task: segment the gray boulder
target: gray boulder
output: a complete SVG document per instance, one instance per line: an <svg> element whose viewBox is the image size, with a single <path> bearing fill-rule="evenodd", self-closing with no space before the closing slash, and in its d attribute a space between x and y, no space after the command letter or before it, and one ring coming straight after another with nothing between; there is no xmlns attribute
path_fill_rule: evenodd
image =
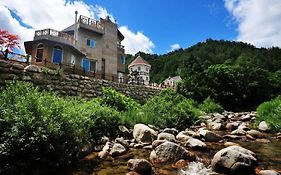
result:
<svg viewBox="0 0 281 175"><path fill-rule="evenodd" d="M194 138L190 138L185 144L186 147L189 147L195 149L206 149L207 147L207 145L203 142L199 140Z"/></svg>
<svg viewBox="0 0 281 175"><path fill-rule="evenodd" d="M174 135L169 133L163 133L165 132L158 134L157 139L158 140L165 140L173 142L175 142L175 136Z"/></svg>
<svg viewBox="0 0 281 175"><path fill-rule="evenodd" d="M199 133L201 137L202 137L206 140L204 141L211 142L217 142L221 140L221 136L215 133L208 130L201 130Z"/></svg>
<svg viewBox="0 0 281 175"><path fill-rule="evenodd" d="M115 143L112 148L110 152L110 155L113 156L113 157L122 155L126 153L126 148L122 145L119 143Z"/></svg>
<svg viewBox="0 0 281 175"><path fill-rule="evenodd" d="M136 124L134 127L133 132L133 136L135 140L139 143L152 143L155 138L157 137L157 133L154 130L147 126L143 124Z"/></svg>
<svg viewBox="0 0 281 175"><path fill-rule="evenodd" d="M152 151L150 155L150 159L153 164L160 164L158 163L169 164L174 163L181 159L192 160L196 159L195 158L195 157L192 153L188 151L184 148L177 144L169 141L167 141L154 148L156 149Z"/></svg>
<svg viewBox="0 0 281 175"><path fill-rule="evenodd" d="M127 164L127 166L128 170L132 171L136 171L135 172L140 174L141 175L148 175L152 173L152 166L150 162L144 159L130 159Z"/></svg>
<svg viewBox="0 0 281 175"><path fill-rule="evenodd" d="M239 146L230 146L219 151L215 154L211 162L211 166L214 171L221 173L229 174L250 175L254 175L255 173L254 167L257 163L257 160L254 153L251 151Z"/></svg>
<svg viewBox="0 0 281 175"><path fill-rule="evenodd" d="M174 128L165 128L163 131L163 133L169 133L174 135L175 137L178 133L178 130Z"/></svg>
<svg viewBox="0 0 281 175"><path fill-rule="evenodd" d="M258 128L260 131L267 132L271 130L271 129L268 124L264 121L263 121L261 122L260 123Z"/></svg>
<svg viewBox="0 0 281 175"><path fill-rule="evenodd" d="M188 134L188 132L186 131L181 131L181 132L177 134L176 139L181 142L185 142L190 138L191 138Z"/></svg>

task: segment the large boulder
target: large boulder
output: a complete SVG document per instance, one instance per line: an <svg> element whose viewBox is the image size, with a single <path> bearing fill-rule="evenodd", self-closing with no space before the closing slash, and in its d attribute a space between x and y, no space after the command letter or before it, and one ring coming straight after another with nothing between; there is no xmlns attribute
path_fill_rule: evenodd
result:
<svg viewBox="0 0 281 175"><path fill-rule="evenodd" d="M174 128L165 128L163 131L163 133L169 133L174 135L175 137L178 133L178 130Z"/></svg>
<svg viewBox="0 0 281 175"><path fill-rule="evenodd" d="M136 124L134 127L133 132L133 136L135 140L139 143L152 143L155 138L157 137L157 133L154 130L147 126L143 124Z"/></svg>
<svg viewBox="0 0 281 175"><path fill-rule="evenodd" d="M169 133L163 133L165 132L158 134L157 139L158 140L165 140L173 142L175 142L175 136L174 135Z"/></svg>
<svg viewBox="0 0 281 175"><path fill-rule="evenodd" d="M152 166L150 162L144 159L130 159L127 164L128 170L132 171L136 171L135 172L140 174L141 175L148 175L152 173Z"/></svg>
<svg viewBox="0 0 281 175"><path fill-rule="evenodd" d="M253 175L255 174L254 167L257 163L257 159L255 157L255 153L242 147L238 146L230 146L219 151L215 154L211 162L211 166L213 170L220 173L246 175Z"/></svg>
<svg viewBox="0 0 281 175"><path fill-rule="evenodd" d="M176 137L177 140L181 142L185 142L190 138L192 138L188 135L187 131L182 131L178 133Z"/></svg>
<svg viewBox="0 0 281 175"><path fill-rule="evenodd" d="M229 130L233 130L237 128L238 128L238 127L240 123L238 122L231 122L226 124L226 129Z"/></svg>
<svg viewBox="0 0 281 175"><path fill-rule="evenodd" d="M158 163L169 164L174 163L181 159L192 160L196 159L195 158L195 157L192 153L188 151L184 148L177 144L169 141L167 141L154 148L156 149L152 151L150 155L150 159L153 164L160 164Z"/></svg>
<svg viewBox="0 0 281 175"><path fill-rule="evenodd" d="M279 175L281 174L273 170L262 170L257 174L260 175Z"/></svg>
<svg viewBox="0 0 281 175"><path fill-rule="evenodd" d="M185 144L185 146L195 149L206 149L207 147L207 145L203 142L199 140L194 138L190 138Z"/></svg>
<svg viewBox="0 0 281 175"><path fill-rule="evenodd" d="M263 121L259 123L259 125L258 129L261 131L267 132L271 130L271 129L268 124L264 121Z"/></svg>
<svg viewBox="0 0 281 175"><path fill-rule="evenodd" d="M200 130L199 134L201 134L199 135L205 139L205 141L210 142L217 142L221 140L221 136L215 133L208 130Z"/></svg>
<svg viewBox="0 0 281 175"><path fill-rule="evenodd" d="M112 148L110 152L110 155L114 157L117 156L119 156L125 154L127 150L126 149L124 146L119 143L115 143Z"/></svg>

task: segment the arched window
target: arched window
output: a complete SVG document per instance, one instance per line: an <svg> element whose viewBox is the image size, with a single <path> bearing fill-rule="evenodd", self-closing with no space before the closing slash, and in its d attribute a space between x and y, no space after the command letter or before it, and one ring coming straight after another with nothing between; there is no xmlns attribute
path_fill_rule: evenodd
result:
<svg viewBox="0 0 281 175"><path fill-rule="evenodd" d="M36 55L35 59L36 57L36 62L42 62L43 58L43 54L44 48L43 44L39 44L36 49Z"/></svg>
<svg viewBox="0 0 281 175"><path fill-rule="evenodd" d="M62 48L59 46L55 46L53 49L53 63L59 64L57 63L62 63L63 53Z"/></svg>

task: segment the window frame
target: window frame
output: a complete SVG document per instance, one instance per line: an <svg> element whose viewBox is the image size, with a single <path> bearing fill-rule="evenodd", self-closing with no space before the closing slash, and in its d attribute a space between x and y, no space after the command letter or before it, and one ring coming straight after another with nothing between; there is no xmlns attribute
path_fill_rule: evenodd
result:
<svg viewBox="0 0 281 175"><path fill-rule="evenodd" d="M42 62L44 57L44 44L43 43L39 43L36 48L35 59L36 62ZM37 55L38 57L38 52L39 48L41 50L42 50L42 58L38 59ZM42 46L43 47L38 48L40 47L38 46Z"/></svg>
<svg viewBox="0 0 281 175"><path fill-rule="evenodd" d="M96 41L93 39L87 39L86 44L87 46L91 48L95 48L96 46Z"/></svg>
<svg viewBox="0 0 281 175"><path fill-rule="evenodd" d="M62 64L63 62L63 48L61 46L57 45L56 44L53 48L52 55L52 62L55 64ZM55 48L60 48L61 52L61 62L60 63L54 62L54 51L56 50L60 50Z"/></svg>

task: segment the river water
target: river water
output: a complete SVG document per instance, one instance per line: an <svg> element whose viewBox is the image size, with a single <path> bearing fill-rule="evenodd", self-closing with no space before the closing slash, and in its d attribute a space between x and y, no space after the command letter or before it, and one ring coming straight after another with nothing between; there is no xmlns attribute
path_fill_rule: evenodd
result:
<svg viewBox="0 0 281 175"><path fill-rule="evenodd" d="M71 168L68 172L63 174L76 175L124 175L128 172L127 167L127 163L129 159L138 158L143 158L149 160L149 157L151 150L141 149L130 149L130 151L124 155L116 158L109 158L105 160L99 159L96 152L91 153L82 160L76 165ZM259 161L258 169L271 169L281 171L281 141L273 140L272 138L271 142L267 143L246 140L242 141L237 141L237 143L246 148L256 153L257 157ZM206 143L209 149L205 151L192 151L197 155L200 162L202 162L205 167L208 167L213 156L216 152L225 147L222 143ZM188 175L195 174L188 172L181 172L181 174L179 169L175 168L171 165L164 166L154 167L155 174L160 175L177 175L179 174ZM201 163L200 165L192 164L195 166L201 167ZM208 170L204 170L205 174L207 174ZM190 169L187 171L191 171Z"/></svg>

